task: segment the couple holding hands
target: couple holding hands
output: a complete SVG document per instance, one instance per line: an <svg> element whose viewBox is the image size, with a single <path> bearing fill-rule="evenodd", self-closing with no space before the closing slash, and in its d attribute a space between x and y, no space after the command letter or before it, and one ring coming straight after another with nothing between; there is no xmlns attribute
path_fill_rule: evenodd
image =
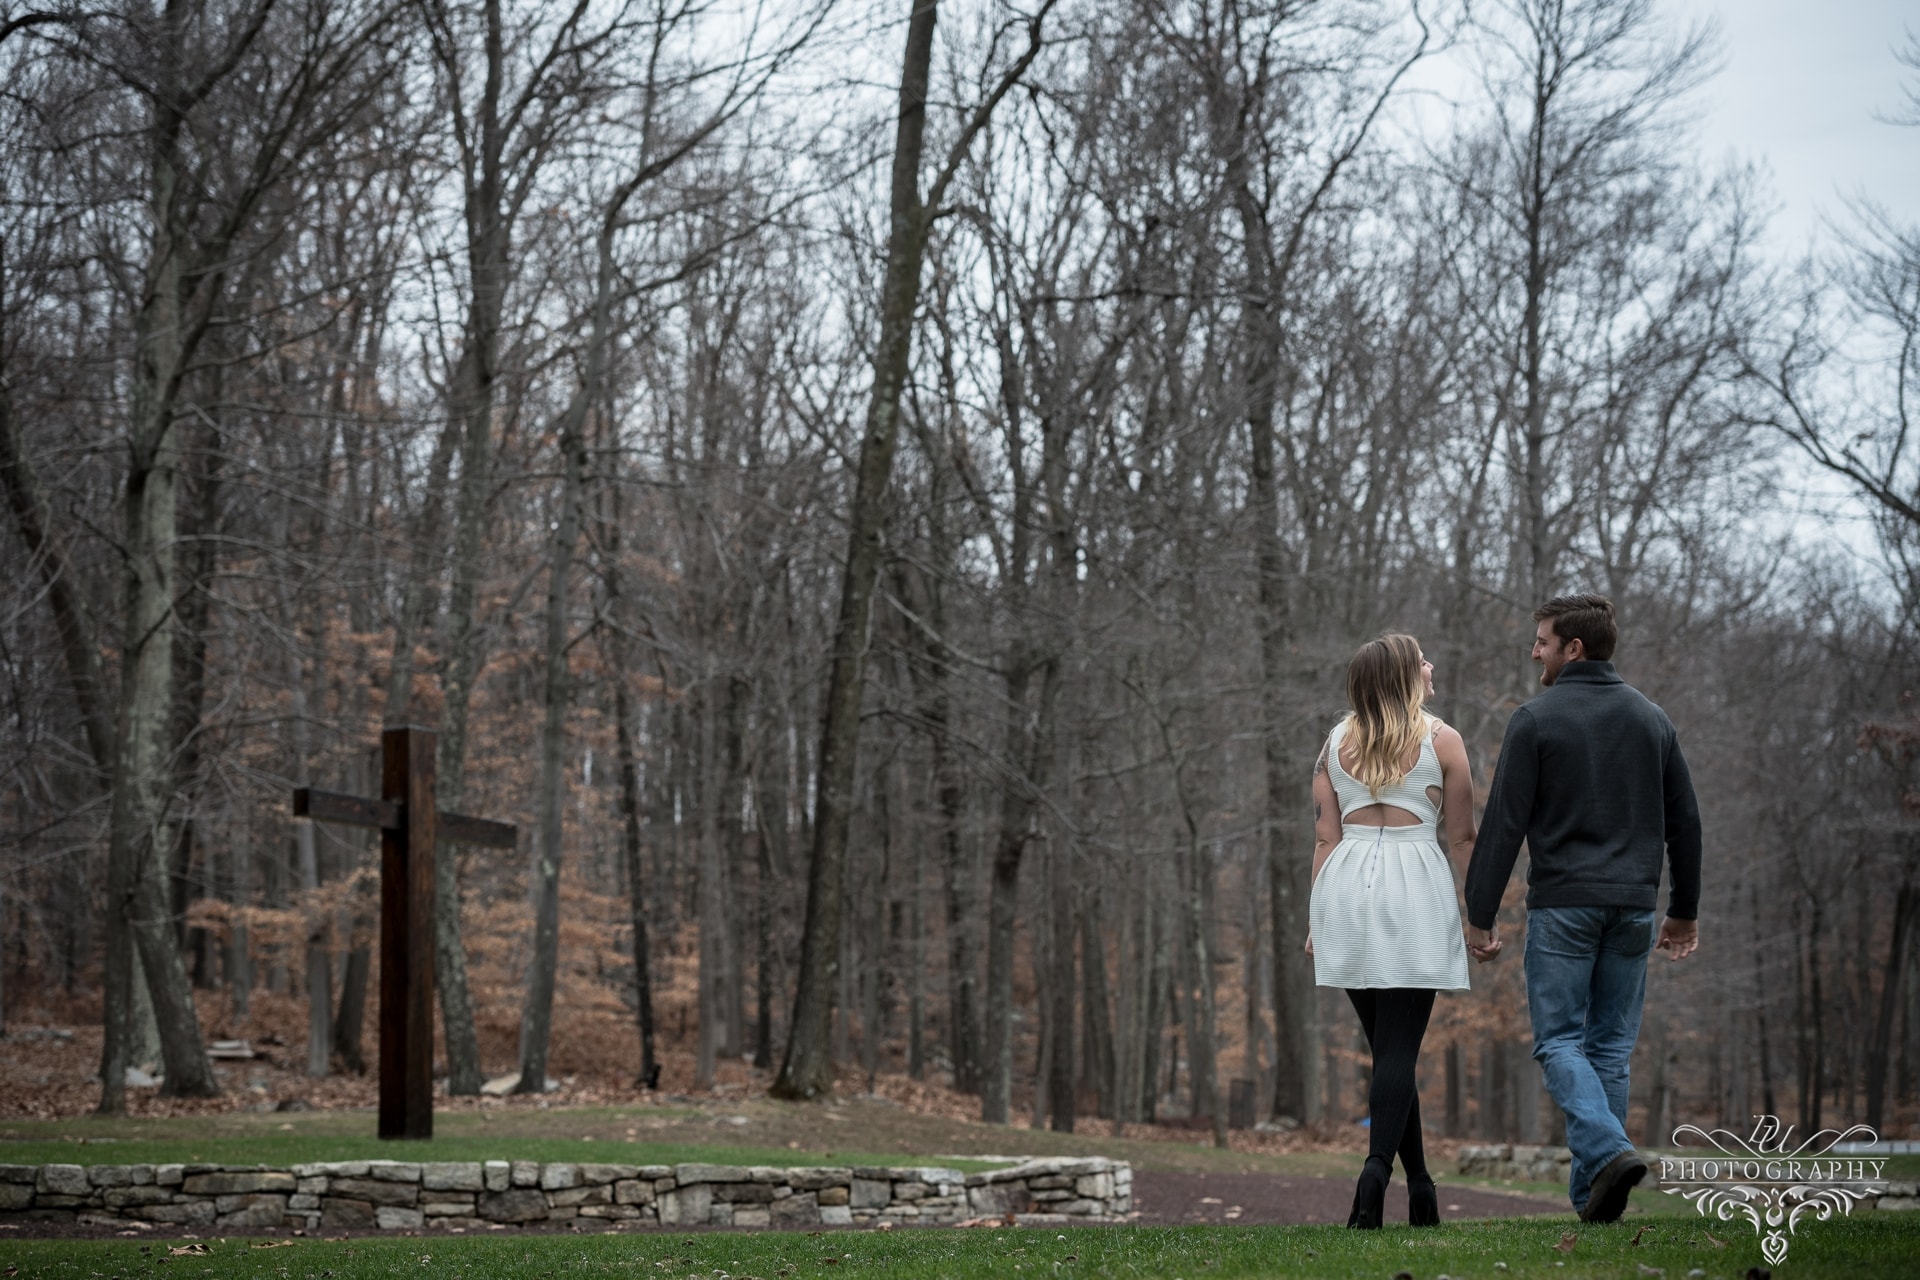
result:
<svg viewBox="0 0 1920 1280"><path fill-rule="evenodd" d="M1347 669L1348 714L1331 732L1312 776L1316 834L1308 941L1318 985L1345 989L1361 1021L1372 1055L1369 1154L1357 1184L1349 1227L1378 1228L1394 1159L1400 1159L1414 1226L1439 1222L1438 1201L1424 1155L1414 1067L1438 991L1468 989L1468 955L1485 964L1501 954L1496 914L1523 840L1529 848L1525 973L1534 1055L1566 1120L1572 1206L1586 1222L1616 1222L1648 1167L1626 1134L1629 1060L1639 1032L1648 958L1654 948L1681 960L1696 949L1702 830L1691 780L1672 723L1660 708L1622 681L1611 662L1618 633L1610 600L1587 594L1555 597L1535 611L1533 657L1546 690L1516 710L1507 726L1480 829L1475 831L1471 770L1461 735L1424 710L1433 692L1433 668L1412 636L1387 634L1362 646ZM1448 850L1468 860L1462 930ZM1667 913L1656 929L1655 910L1663 856L1672 870Z"/></svg>

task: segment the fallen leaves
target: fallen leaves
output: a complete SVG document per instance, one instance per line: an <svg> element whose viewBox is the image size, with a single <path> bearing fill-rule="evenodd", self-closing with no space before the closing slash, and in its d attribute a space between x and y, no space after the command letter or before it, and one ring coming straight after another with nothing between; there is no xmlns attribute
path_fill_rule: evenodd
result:
<svg viewBox="0 0 1920 1280"><path fill-rule="evenodd" d="M1651 1228L1646 1225L1642 1225L1635 1232L1629 1244L1636 1247L1641 1245L1642 1239Z"/></svg>
<svg viewBox="0 0 1920 1280"><path fill-rule="evenodd" d="M1723 1249L1727 1248L1729 1242L1716 1238L1709 1232L1703 1231L1706 1241L1712 1246L1718 1249Z"/></svg>
<svg viewBox="0 0 1920 1280"><path fill-rule="evenodd" d="M296 1243L293 1239L272 1241L256 1241L249 1246L254 1249L272 1249L286 1247L290 1247Z"/></svg>
<svg viewBox="0 0 1920 1280"><path fill-rule="evenodd" d="M1563 1234L1560 1242L1552 1246L1553 1250L1566 1254L1571 1254L1577 1241L1577 1233L1568 1231Z"/></svg>
<svg viewBox="0 0 1920 1280"><path fill-rule="evenodd" d="M208 1256L210 1251L204 1243L195 1242L177 1246L170 1246L168 1250L169 1256L178 1257L193 1256L191 1257Z"/></svg>

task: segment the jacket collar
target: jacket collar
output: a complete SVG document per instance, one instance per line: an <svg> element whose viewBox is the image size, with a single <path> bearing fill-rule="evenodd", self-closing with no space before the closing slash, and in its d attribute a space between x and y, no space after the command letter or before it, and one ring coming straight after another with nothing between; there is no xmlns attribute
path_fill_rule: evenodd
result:
<svg viewBox="0 0 1920 1280"><path fill-rule="evenodd" d="M1563 683L1618 684L1623 682L1611 661L1581 660L1567 663L1562 669L1555 682L1556 686Z"/></svg>

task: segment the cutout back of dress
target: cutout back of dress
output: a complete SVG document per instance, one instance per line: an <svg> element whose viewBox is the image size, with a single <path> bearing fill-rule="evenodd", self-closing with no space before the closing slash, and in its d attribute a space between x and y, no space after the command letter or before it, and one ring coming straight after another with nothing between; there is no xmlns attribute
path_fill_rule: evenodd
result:
<svg viewBox="0 0 1920 1280"><path fill-rule="evenodd" d="M1374 795L1364 783L1349 774L1340 759L1340 752L1350 721L1344 718L1331 731L1328 746L1329 776L1334 786L1343 819L1357 810L1377 805L1404 811L1421 825L1437 830L1441 809L1429 792L1442 790L1444 781L1443 774L1433 743L1430 721L1428 732L1421 742L1415 763L1404 778Z"/></svg>

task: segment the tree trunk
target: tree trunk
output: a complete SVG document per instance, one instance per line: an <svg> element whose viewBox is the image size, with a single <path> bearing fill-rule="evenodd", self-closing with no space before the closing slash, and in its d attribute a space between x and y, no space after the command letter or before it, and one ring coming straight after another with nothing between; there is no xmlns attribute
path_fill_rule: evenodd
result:
<svg viewBox="0 0 1920 1280"><path fill-rule="evenodd" d="M485 2L487 71L476 115L480 135L466 179L464 208L470 292L462 337L462 354L451 379L449 413L461 434L461 475L457 493L447 617L448 640L443 690L443 717L438 749L438 804L453 810L463 797L472 686L484 661L485 635L475 612L485 549L494 460L493 416L502 318L507 285L512 276L510 215L506 211L506 136L510 126L501 119L506 40L499 2ZM440 998L451 1095L477 1095L482 1078L461 930L458 859L450 853L435 864L435 979Z"/></svg>
<svg viewBox="0 0 1920 1280"><path fill-rule="evenodd" d="M840 953L846 847L856 768L871 600L880 561L880 543L898 433L899 400L906 380L927 226L918 186L936 10L935 0L916 0L908 26L890 197L890 228L874 380L859 458L822 730L807 905L803 930L798 989L785 1057L772 1093L786 1099L817 1099L831 1093L830 1026Z"/></svg>
<svg viewBox="0 0 1920 1280"><path fill-rule="evenodd" d="M131 1005L127 1035L128 1066L150 1072L162 1067L163 1055L158 1026L148 988L144 967L137 948L132 955Z"/></svg>
<svg viewBox="0 0 1920 1280"><path fill-rule="evenodd" d="M746 722L753 695L751 682L736 670L727 676L726 711L722 727L722 762L720 804L720 857L724 880L723 922L726 944L719 981L721 1017L719 1050L725 1058L743 1057L746 1033L745 962L744 936L749 917L745 894L746 834L743 808L746 797ZM747 631L751 602L738 601L731 617L736 639L743 644L751 643Z"/></svg>
<svg viewBox="0 0 1920 1280"><path fill-rule="evenodd" d="M590 372L574 406L570 406L559 441L564 469L560 517L550 550L546 633L545 712L541 740L540 813L537 860L533 869L534 901L534 940L521 1022L518 1093L544 1093L557 971L560 870L564 854L562 810L566 791L564 764L566 718L570 696L567 625L568 582L581 523L586 462L584 418L597 381Z"/></svg>
<svg viewBox="0 0 1920 1280"><path fill-rule="evenodd" d="M136 319L124 533L123 654L109 833L107 986L102 1111L123 1110L124 1038L129 1005L130 947L138 947L160 1030L168 1095L215 1096L219 1091L207 1057L172 921L166 876L174 826L169 803L176 580L178 440L173 419L175 394L182 371L184 239L174 152L183 123L168 107L157 105L151 179L153 222L145 287Z"/></svg>
<svg viewBox="0 0 1920 1280"><path fill-rule="evenodd" d="M1171 984L1170 934L1165 917L1164 896L1159 892L1164 874L1151 874L1145 908L1145 927L1149 937L1148 949L1146 1017L1144 1024L1145 1051L1141 1074L1140 1118L1149 1123L1155 1120L1161 1087L1158 1075L1164 1034L1168 1022Z"/></svg>
<svg viewBox="0 0 1920 1280"><path fill-rule="evenodd" d="M244 827L228 812L228 829L236 831L236 836L228 845L227 892L224 897L236 910L229 934L224 971L230 996L233 1021L240 1024L250 1017L250 1001L254 978L249 927L244 911L250 893L251 847Z"/></svg>
<svg viewBox="0 0 1920 1280"><path fill-rule="evenodd" d="M1226 1110L1220 1095L1217 1064L1218 1054L1216 998L1212 959L1211 932L1211 857L1195 832L1189 842L1189 880L1186 898L1186 925L1195 985L1193 1017L1190 1027L1193 1085L1193 1115L1209 1114L1215 1147L1226 1149L1229 1145Z"/></svg>
<svg viewBox="0 0 1920 1280"><path fill-rule="evenodd" d="M293 861L304 902L304 977L306 986L308 1035L305 1071L309 1077L322 1078L329 1074L332 1052L332 983L329 921L317 900L322 879L315 823L296 822L293 833ZM291 776L309 785L313 718L307 670L298 648L290 650L286 675L290 694ZM277 592L281 614L294 622L295 644L311 644L319 652L319 625L310 610L295 605L282 581Z"/></svg>
<svg viewBox="0 0 1920 1280"><path fill-rule="evenodd" d="M1871 1044L1868 1050L1865 1123L1877 1130L1881 1127L1885 1107L1888 1064L1896 1013L1907 967L1906 950L1914 913L1916 892L1909 881L1901 885L1895 897L1891 935L1886 963L1881 972L1882 984Z"/></svg>
<svg viewBox="0 0 1920 1280"><path fill-rule="evenodd" d="M364 1048L364 1028L371 968L372 939L377 926L370 882L361 885L357 892L352 918L351 944L342 978L338 1008L332 1030L333 1046L345 1069L362 1076L367 1070Z"/></svg>
<svg viewBox="0 0 1920 1280"><path fill-rule="evenodd" d="M700 684L698 809L696 885L698 948L696 999L698 1022L695 1073L695 1089L710 1090L715 1081L722 1022L722 977L728 945L725 926L726 900L720 816L724 783L719 741L724 711L725 684L710 666Z"/></svg>
<svg viewBox="0 0 1920 1280"><path fill-rule="evenodd" d="M1666 1146L1672 1139L1669 1117L1671 1101L1670 1052L1664 1020L1656 1019L1647 1047L1650 1070L1647 1086L1646 1127L1643 1142L1650 1147Z"/></svg>
<svg viewBox="0 0 1920 1280"><path fill-rule="evenodd" d="M308 1040L306 1075L321 1079L329 1074L332 1051L332 992L330 934L325 915L313 902L321 883L314 822L295 823L295 839L301 888L308 898L305 949L305 970L308 1010ZM303 759L300 776L306 776Z"/></svg>
<svg viewBox="0 0 1920 1280"><path fill-rule="evenodd" d="M1073 1133L1076 1112L1074 1047L1076 1023L1075 922L1071 844L1063 837L1050 841L1051 887L1052 990L1049 1017L1052 1039L1047 1086L1050 1093L1050 1120L1053 1131Z"/></svg>
<svg viewBox="0 0 1920 1280"><path fill-rule="evenodd" d="M1749 893L1752 926L1748 933L1754 976L1754 1002L1758 1067L1764 1113L1779 1115L1773 1086L1772 1059L1766 1003L1771 987L1765 976L1763 939L1768 936L1768 930L1762 927L1759 890L1750 884Z"/></svg>
<svg viewBox="0 0 1920 1280"><path fill-rule="evenodd" d="M1001 814L989 894L987 976L981 1118L988 1123L1007 1123L1010 1115L1013 1046L1012 1023L1012 990L1020 866L1049 773L1052 729L1059 674L1058 660L1042 661L1038 706L1028 710L1028 686L1033 660L1024 639L1017 636L1008 649L1004 698L1007 770L1001 798ZM1016 618L1024 620L1024 600L1012 608ZM1025 552L1015 553L1024 564Z"/></svg>
<svg viewBox="0 0 1920 1280"><path fill-rule="evenodd" d="M1456 1038L1448 1043L1444 1058L1445 1082L1445 1132L1447 1137L1460 1137L1464 1132L1463 1066L1461 1046Z"/></svg>
<svg viewBox="0 0 1920 1280"><path fill-rule="evenodd" d="M1504 1061L1498 1040L1490 1038L1482 1042L1479 1078L1479 1135L1483 1141L1501 1141L1503 1137L1503 1110L1504 1092L1501 1081L1504 1071Z"/></svg>
<svg viewBox="0 0 1920 1280"><path fill-rule="evenodd" d="M756 769L753 779L758 822L758 838L756 842L757 878L755 901L756 977L755 981L756 1019L754 1067L769 1071L773 1065L773 1003L778 965L773 934L778 891L790 864L788 837L786 750L784 744L776 751L774 764Z"/></svg>
<svg viewBox="0 0 1920 1280"><path fill-rule="evenodd" d="M925 928L923 912L922 859L915 855L911 860L911 877L908 887L908 976L908 1073L911 1079L920 1080L925 1076L924 1007Z"/></svg>
<svg viewBox="0 0 1920 1280"><path fill-rule="evenodd" d="M1264 863L1257 851L1247 862L1243 871L1244 941L1245 955L1242 973L1245 1005L1245 1043L1243 1072L1253 1091L1253 1098L1270 1097L1261 1090L1262 1076L1261 1048L1266 1028L1261 997L1262 975L1262 939L1259 884Z"/></svg>
<svg viewBox="0 0 1920 1280"><path fill-rule="evenodd" d="M193 865L196 827L191 797L200 773L203 739L200 730L205 707L207 635L213 595L212 580L218 567L220 478L225 447L217 415L225 399L224 377L216 367L209 390L213 411L201 410L199 427L192 433L197 460L189 469L187 517L181 524L180 540L185 549L180 598L175 611L181 642L175 649L174 698L171 730L174 792L186 801L176 834L169 876L172 912L182 944L189 946L196 959L195 986L203 986L207 939L203 929L190 938L185 923L190 900L207 892L205 883L196 883Z"/></svg>
<svg viewBox="0 0 1920 1280"><path fill-rule="evenodd" d="M929 554L935 570L923 576L919 602L928 623L921 631L922 654L908 669L920 677L937 814L948 961L948 1046L955 1090L976 1094L980 1088L979 974L975 948L974 920L976 896L972 869L960 831L966 798L951 744L952 695L950 689L952 654L946 640L948 632L945 585L940 575L951 567L953 553L945 515L945 470L935 467L929 482ZM903 575L902 596L911 594L914 580Z"/></svg>
<svg viewBox="0 0 1920 1280"><path fill-rule="evenodd" d="M1105 943L1100 910L1101 892L1096 884L1083 898L1079 921L1081 971L1083 976L1084 1052L1084 1074L1092 1088L1096 1101L1096 1114L1103 1119L1118 1119L1114 1034L1109 1014Z"/></svg>
<svg viewBox="0 0 1920 1280"><path fill-rule="evenodd" d="M5 327L7 313L4 238L0 238L0 481L31 562L38 567L40 585L46 594L90 754L101 779L110 776L114 766L114 733L100 660L100 647L88 614L80 576L75 570L54 525L53 513L11 414L10 382L3 364L8 345Z"/></svg>
<svg viewBox="0 0 1920 1280"><path fill-rule="evenodd" d="M1516 1039L1508 1042L1510 1061L1508 1072L1515 1098L1515 1132L1519 1142L1537 1144L1543 1141L1540 1125L1543 1077L1531 1061L1531 1050L1529 1041ZM1662 1137L1656 1145L1664 1144L1666 1138Z"/></svg>
<svg viewBox="0 0 1920 1280"><path fill-rule="evenodd" d="M640 1044L640 1060L636 1082L642 1089L657 1089L658 1079L650 966L650 945L646 915L640 813L642 801L630 695L623 674L617 671L614 681L617 750L619 755L624 854L629 891L629 917L633 932L636 1015ZM618 598L618 587L610 585L610 594Z"/></svg>

